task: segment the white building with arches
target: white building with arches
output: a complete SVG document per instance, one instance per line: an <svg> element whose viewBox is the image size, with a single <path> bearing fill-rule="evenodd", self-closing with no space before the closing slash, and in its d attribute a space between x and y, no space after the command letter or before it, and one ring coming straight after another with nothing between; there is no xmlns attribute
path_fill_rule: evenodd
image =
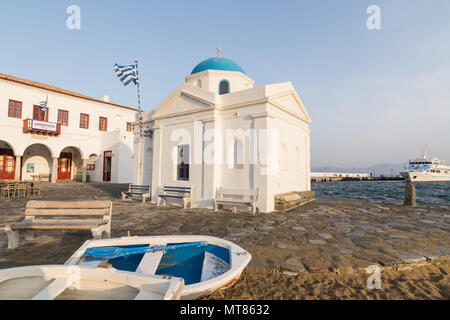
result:
<svg viewBox="0 0 450 320"><path fill-rule="evenodd" d="M258 209L262 212L269 212L275 209L275 195L296 191L310 191L310 132L309 127L311 120L301 100L291 82L254 86L254 80L249 77L239 65L229 59L218 56L199 63L178 87L173 90L156 108L143 114L144 128L149 134L142 138L135 130L135 164L134 183L152 185L152 201L156 202L157 196L164 186L192 186L195 206L211 208L219 188L259 190Z"/></svg>
<svg viewBox="0 0 450 320"><path fill-rule="evenodd" d="M101 99L96 99L77 93L52 86L0 73L0 179L19 180L33 180L34 176L47 177L52 183L60 180L99 181L123 183L131 183L133 174L133 138L132 125L137 113L136 109L111 103L106 95ZM48 98L47 110L41 108L40 103Z"/></svg>

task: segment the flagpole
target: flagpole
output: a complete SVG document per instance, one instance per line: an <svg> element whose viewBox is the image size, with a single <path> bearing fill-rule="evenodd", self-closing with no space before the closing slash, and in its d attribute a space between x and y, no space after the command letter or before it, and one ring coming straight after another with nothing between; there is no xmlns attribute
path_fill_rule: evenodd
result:
<svg viewBox="0 0 450 320"><path fill-rule="evenodd" d="M139 61L135 60L136 75L137 81L136 85L137 85L138 106L139 110L139 137L138 158L138 169L137 184L141 184L141 171L142 161L141 157L142 153L141 148L142 150L142 138L143 134L142 129L142 112L140 100L140 91L138 71L138 62Z"/></svg>
<svg viewBox="0 0 450 320"><path fill-rule="evenodd" d="M140 101L140 88L139 84L138 67L138 62L139 61L135 60L136 74L137 80L138 80L136 84L137 84L138 105L139 111L139 131L141 138L143 134L142 131L142 113Z"/></svg>

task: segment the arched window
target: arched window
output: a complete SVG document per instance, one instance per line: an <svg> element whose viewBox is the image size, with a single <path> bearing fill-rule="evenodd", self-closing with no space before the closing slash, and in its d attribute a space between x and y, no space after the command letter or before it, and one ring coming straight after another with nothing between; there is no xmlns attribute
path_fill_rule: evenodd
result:
<svg viewBox="0 0 450 320"><path fill-rule="evenodd" d="M197 87L201 88L202 86L202 82L199 78L199 80L197 80Z"/></svg>
<svg viewBox="0 0 450 320"><path fill-rule="evenodd" d="M229 86L229 82L226 80L222 80L221 82L220 80L219 87L219 95L226 94L230 92Z"/></svg>

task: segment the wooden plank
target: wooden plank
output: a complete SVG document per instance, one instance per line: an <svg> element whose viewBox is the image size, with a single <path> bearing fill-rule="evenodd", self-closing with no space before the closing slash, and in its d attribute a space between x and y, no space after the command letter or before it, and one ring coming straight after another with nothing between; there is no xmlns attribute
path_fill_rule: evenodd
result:
<svg viewBox="0 0 450 320"><path fill-rule="evenodd" d="M110 211L109 208L91 209L80 208L56 209L44 208L46 209L38 208L40 209L34 208L27 208L25 211L25 216L104 216L109 215Z"/></svg>
<svg viewBox="0 0 450 320"><path fill-rule="evenodd" d="M257 194L257 190L251 189L253 190L245 189L230 189L220 188L221 194L226 194L240 196L246 195L247 196L256 196Z"/></svg>
<svg viewBox="0 0 450 320"><path fill-rule="evenodd" d="M234 199L216 199L215 202L219 204L223 203L226 204L247 204L251 205L255 203L255 201L244 200Z"/></svg>
<svg viewBox="0 0 450 320"><path fill-rule="evenodd" d="M164 186L164 188L173 189L189 189L190 191L191 187L180 187L168 186Z"/></svg>
<svg viewBox="0 0 450 320"><path fill-rule="evenodd" d="M177 198L182 199L186 197L184 196L168 195L159 195L159 197L164 198L168 197L171 198Z"/></svg>
<svg viewBox="0 0 450 320"><path fill-rule="evenodd" d="M77 201L46 201L32 200L27 202L26 207L29 208L34 208L38 209L43 208L63 209L76 208L92 209L109 208L111 205L111 201L107 200Z"/></svg>
<svg viewBox="0 0 450 320"><path fill-rule="evenodd" d="M141 261L136 270L136 272L138 272L146 274L155 274L160 262L163 255L163 251L159 251L155 252L151 252L145 253Z"/></svg>
<svg viewBox="0 0 450 320"><path fill-rule="evenodd" d="M68 278L57 278L48 286L32 298L32 300L52 300L62 293L66 288L70 286L75 279L75 278L70 279Z"/></svg>
<svg viewBox="0 0 450 320"><path fill-rule="evenodd" d="M164 189L164 192L178 193L185 194L189 194L191 193L190 189L189 191L179 190L168 189Z"/></svg>
<svg viewBox="0 0 450 320"><path fill-rule="evenodd" d="M11 229L18 230L89 230L96 227L107 223L107 221L101 220L73 220L39 219L39 220L19 222L20 223L13 223L10 225Z"/></svg>

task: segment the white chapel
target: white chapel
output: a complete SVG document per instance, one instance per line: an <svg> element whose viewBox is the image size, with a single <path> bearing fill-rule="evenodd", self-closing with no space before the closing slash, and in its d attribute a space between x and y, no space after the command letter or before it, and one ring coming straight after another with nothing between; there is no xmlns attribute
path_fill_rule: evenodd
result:
<svg viewBox="0 0 450 320"><path fill-rule="evenodd" d="M154 110L143 112L143 126L145 134L141 136L138 126L134 125L134 164L133 183L151 185L152 202L157 202L157 196L164 186L188 186L192 188L195 207L212 208L214 199L220 188L258 191L258 212L272 212L275 207L275 197L280 194L295 192L310 191L310 132L309 127L311 120L306 109L291 82L264 85L255 87L254 82L237 63L220 55L220 50L218 46L218 56L200 62L185 78Z"/></svg>

